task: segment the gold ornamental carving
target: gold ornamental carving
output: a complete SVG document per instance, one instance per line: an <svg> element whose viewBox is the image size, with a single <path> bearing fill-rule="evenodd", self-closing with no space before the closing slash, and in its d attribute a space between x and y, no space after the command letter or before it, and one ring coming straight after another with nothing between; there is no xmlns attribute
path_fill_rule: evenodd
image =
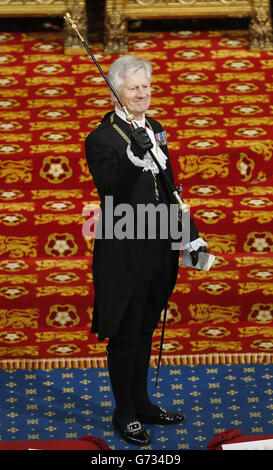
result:
<svg viewBox="0 0 273 470"><path fill-rule="evenodd" d="M253 12L249 27L249 33L250 39L251 49L267 49L271 50L273 46L272 24L271 20L270 11L267 10L266 7L261 5L260 7L253 11Z"/></svg>
<svg viewBox="0 0 273 470"><path fill-rule="evenodd" d="M126 54L128 51L128 20L158 19L193 18L238 17L249 17L251 20L249 24L249 37L250 49L273 49L272 33L271 12L270 0L208 0L205 2L201 0L106 0L105 10L104 33L105 53L110 54Z"/></svg>

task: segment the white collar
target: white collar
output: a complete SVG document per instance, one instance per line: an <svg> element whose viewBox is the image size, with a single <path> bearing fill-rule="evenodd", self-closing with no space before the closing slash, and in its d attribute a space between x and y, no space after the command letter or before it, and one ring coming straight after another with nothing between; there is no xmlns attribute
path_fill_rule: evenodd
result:
<svg viewBox="0 0 273 470"><path fill-rule="evenodd" d="M129 122L127 121L125 112L121 110L117 107L115 107L115 112L118 116L119 117L123 120L129 124ZM143 119L139 121L134 120L138 125L140 127L145 127L145 115L143 115Z"/></svg>

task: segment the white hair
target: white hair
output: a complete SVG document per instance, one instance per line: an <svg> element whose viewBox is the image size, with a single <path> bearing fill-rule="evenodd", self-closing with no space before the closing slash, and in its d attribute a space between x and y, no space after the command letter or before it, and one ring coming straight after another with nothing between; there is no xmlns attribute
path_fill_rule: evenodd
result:
<svg viewBox="0 0 273 470"><path fill-rule="evenodd" d="M113 62L109 70L108 74L108 78L112 86L118 94L121 85L123 84L123 81L133 73L143 69L146 71L149 81L151 84L152 67L149 61L145 60L132 56L128 55L124 55Z"/></svg>

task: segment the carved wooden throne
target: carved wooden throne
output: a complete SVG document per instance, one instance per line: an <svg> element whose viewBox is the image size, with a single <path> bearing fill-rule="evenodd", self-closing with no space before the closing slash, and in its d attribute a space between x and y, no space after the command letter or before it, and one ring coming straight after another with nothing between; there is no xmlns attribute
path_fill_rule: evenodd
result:
<svg viewBox="0 0 273 470"><path fill-rule="evenodd" d="M164 0L106 0L105 15L105 53L118 53L123 54L128 52L128 35L127 24L128 20L145 19L185 18L242 17L251 17L249 29L250 37L250 47L260 49L273 49L270 0Z"/></svg>
<svg viewBox="0 0 273 470"><path fill-rule="evenodd" d="M83 35L86 36L87 30L86 0L0 0L0 17L32 17L55 16L64 15L69 12L77 24ZM71 28L64 24L64 52L69 55L86 53L81 46L78 39L71 29Z"/></svg>

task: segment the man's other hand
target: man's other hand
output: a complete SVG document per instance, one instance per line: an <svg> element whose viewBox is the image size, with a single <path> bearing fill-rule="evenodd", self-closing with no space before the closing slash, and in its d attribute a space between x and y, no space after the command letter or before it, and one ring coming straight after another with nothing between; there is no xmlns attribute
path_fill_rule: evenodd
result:
<svg viewBox="0 0 273 470"><path fill-rule="evenodd" d="M201 246L197 249L199 250L194 250L190 252L190 255L192 259L192 265L195 266L197 265L198 261L198 256L199 252L206 252L206 246Z"/></svg>

